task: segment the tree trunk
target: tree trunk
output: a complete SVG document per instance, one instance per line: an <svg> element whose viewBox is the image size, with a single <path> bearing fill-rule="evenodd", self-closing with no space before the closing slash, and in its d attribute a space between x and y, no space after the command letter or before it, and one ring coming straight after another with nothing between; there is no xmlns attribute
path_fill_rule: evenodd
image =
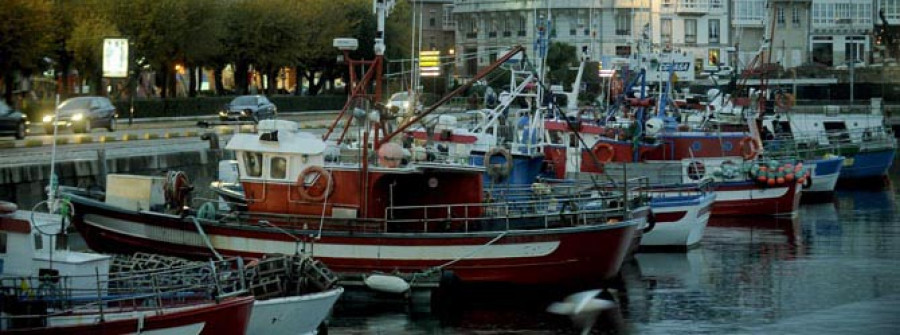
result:
<svg viewBox="0 0 900 335"><path fill-rule="evenodd" d="M293 94L297 96L302 95L302 91L303 85L302 86L303 79L302 72L303 74L301 67L297 66L299 67L295 67L294 72L296 75L296 81L295 85L294 92Z"/></svg>
<svg viewBox="0 0 900 335"><path fill-rule="evenodd" d="M3 81L5 88L3 94L3 98L8 105L14 108L15 105L13 99L13 94L14 76L12 71L3 71Z"/></svg>
<svg viewBox="0 0 900 335"><path fill-rule="evenodd" d="M235 85L235 94L240 95L246 94L249 90L248 75L249 67L249 63L244 60L238 60L235 65L234 77Z"/></svg>
<svg viewBox="0 0 900 335"><path fill-rule="evenodd" d="M279 68L274 66L267 69L267 89L268 95L274 95L278 93L278 81L279 77L278 76Z"/></svg>
<svg viewBox="0 0 900 335"><path fill-rule="evenodd" d="M225 95L225 90L222 77L223 72L224 68L224 65L218 65L214 68L213 73L215 84L215 91L216 95L220 96Z"/></svg>
<svg viewBox="0 0 900 335"><path fill-rule="evenodd" d="M94 89L97 95L102 96L108 96L108 91L104 83L104 79L102 75L102 70L98 65L91 74L91 78L90 82Z"/></svg>
<svg viewBox="0 0 900 335"><path fill-rule="evenodd" d="M175 98L177 97L177 82L176 77L177 73L172 69L173 65L169 63L169 67L167 70L167 83L169 86L169 91L170 97Z"/></svg>
<svg viewBox="0 0 900 335"><path fill-rule="evenodd" d="M195 67L191 66L193 67L189 67L189 84L188 97L196 97L199 85L198 74L199 67Z"/></svg>

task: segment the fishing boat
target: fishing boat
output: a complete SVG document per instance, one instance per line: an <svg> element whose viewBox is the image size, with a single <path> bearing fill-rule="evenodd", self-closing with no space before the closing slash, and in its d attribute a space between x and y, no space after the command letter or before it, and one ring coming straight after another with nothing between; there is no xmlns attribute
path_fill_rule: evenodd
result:
<svg viewBox="0 0 900 335"><path fill-rule="evenodd" d="M211 334L242 333L247 329L253 304L253 296L239 296L234 292L211 293L209 289L219 284L210 275L204 280L168 286L154 280L167 273L163 271L136 276L117 276L108 272L110 256L57 249L54 244L45 245L43 240L53 227L32 224L32 220L19 211L0 215L0 233L4 238L6 248L0 256L2 267L0 286L3 292L0 316L0 329L5 334L118 334L141 333L166 334ZM140 281L149 285L139 288L134 285ZM57 230L50 235L61 235Z"/></svg>
<svg viewBox="0 0 900 335"><path fill-rule="evenodd" d="M884 117L880 113L879 106L874 106L871 113L841 113L839 108L827 108L820 113L802 113L785 110L763 119L763 124L776 141L790 141L803 150L813 152L819 156L832 155L845 157L838 178L846 180L880 177L887 175L895 157L897 142L890 129L886 127Z"/></svg>
<svg viewBox="0 0 900 335"><path fill-rule="evenodd" d="M442 104L450 96L392 128L386 125L396 119L389 109L377 108L371 98L381 96L380 74L384 45L379 37L374 61L355 60L348 54L357 41L337 38L334 45L343 50L353 78L348 102L323 137L300 131L295 123L273 122L273 128L254 134L235 134L225 147L236 155L247 206L246 212L219 212L213 202L185 209L189 189L183 177L149 178L141 188L127 176L109 178L105 200L69 194L76 211L72 221L90 247L99 250L142 251L204 259L215 253L231 256L258 257L264 254L304 251L324 263L345 282L373 285L390 281L399 293L415 285L436 287L442 278L455 278L464 283L558 284L596 282L616 275L638 224L629 208L639 196L571 189L533 190L528 200L485 196L483 178L485 167L471 164L468 159L439 152L422 161L403 160L403 146L391 140ZM519 46L483 70L472 83L523 49ZM354 145L348 145L344 135L353 128L358 136ZM364 64L367 72L357 81L355 69ZM380 1L376 5L381 16L385 9ZM467 90L471 82L454 91ZM374 95L367 91L374 84ZM338 123L346 125L339 132Z"/></svg>
<svg viewBox="0 0 900 335"><path fill-rule="evenodd" d="M207 262L191 262L171 257L139 253L127 257L70 250L64 246L66 239L60 224L62 219L61 215L23 211L18 211L0 217L0 228L7 238L7 253L0 255L4 288L16 289L29 294L54 293L52 297L43 296L44 300L60 299L60 291L68 299L89 303L99 301L98 296L103 297L103 307L119 305L130 297L134 301L146 300L134 296L148 293L134 290L134 284L140 282L148 284L147 277L162 282L183 282L184 278L195 277L210 270ZM333 286L336 280L322 264L302 255L286 256L267 255L244 266L242 260L232 259L217 262L219 275L234 278L243 277L244 281L235 286L243 288L240 292L252 294L255 299L252 303L252 315L246 325L248 333L289 334L310 334L318 329L343 291L342 287ZM176 333L196 333L207 328L202 323L175 329ZM65 318L55 316L39 322L48 325L62 324ZM19 330L23 324L18 316L12 315L6 321ZM88 320L90 308L80 308L78 313ZM95 319L113 320L122 317L106 314ZM174 310L191 307L180 304ZM126 282L130 285L126 292L122 286ZM28 305L30 301L20 301L10 305L20 303ZM139 315L144 312L135 310L132 314ZM101 308L96 305L92 307L99 312ZM65 316L67 312L60 312L58 316ZM238 276L237 269L243 269Z"/></svg>

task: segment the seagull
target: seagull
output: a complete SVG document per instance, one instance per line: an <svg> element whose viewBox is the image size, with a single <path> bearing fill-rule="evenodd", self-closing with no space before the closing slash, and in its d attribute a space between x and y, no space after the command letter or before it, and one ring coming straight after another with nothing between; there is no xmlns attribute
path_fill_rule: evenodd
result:
<svg viewBox="0 0 900 335"><path fill-rule="evenodd" d="M547 312L556 314L569 316L575 326L581 329L581 334L588 334L596 321L597 318L602 311L616 307L615 302L609 300L599 299L597 297L602 291L598 289L596 290L591 290L575 293L568 296L561 302L554 302L547 308Z"/></svg>

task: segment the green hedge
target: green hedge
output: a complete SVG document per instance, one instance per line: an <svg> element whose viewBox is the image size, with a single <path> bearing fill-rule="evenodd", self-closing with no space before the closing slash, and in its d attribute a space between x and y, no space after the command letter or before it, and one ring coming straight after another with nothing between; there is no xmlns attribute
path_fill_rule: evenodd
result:
<svg viewBox="0 0 900 335"><path fill-rule="evenodd" d="M235 97L198 97L196 98L158 99L142 99L134 101L134 118L157 117L176 117L183 116L216 115L224 106ZM317 110L340 110L346 101L346 96L274 96L269 98L278 108L279 112L287 112ZM127 117L130 105L130 101L119 101L115 103L121 117Z"/></svg>

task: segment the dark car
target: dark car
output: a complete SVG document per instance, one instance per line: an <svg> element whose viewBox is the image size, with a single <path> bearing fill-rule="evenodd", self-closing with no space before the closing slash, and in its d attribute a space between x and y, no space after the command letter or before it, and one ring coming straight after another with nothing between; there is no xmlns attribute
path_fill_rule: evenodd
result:
<svg viewBox="0 0 900 335"><path fill-rule="evenodd" d="M234 120L239 121L250 121L257 122L260 120L275 118L277 111L277 107L264 96L260 95L246 95L236 97L219 112L220 119L224 121Z"/></svg>
<svg viewBox="0 0 900 335"><path fill-rule="evenodd" d="M17 139L23 139L27 133L27 123L26 116L22 113L8 106L4 101L0 100L0 135L13 135Z"/></svg>
<svg viewBox="0 0 900 335"><path fill-rule="evenodd" d="M117 112L114 106L108 98L96 96L86 96L71 98L66 100L57 107L58 119L57 121L54 115L47 115L43 117L43 126L46 134L52 134L54 130L54 122L59 130L66 128L72 128L74 132L89 133L94 127L102 127L106 128L110 131L115 131L116 125Z"/></svg>

